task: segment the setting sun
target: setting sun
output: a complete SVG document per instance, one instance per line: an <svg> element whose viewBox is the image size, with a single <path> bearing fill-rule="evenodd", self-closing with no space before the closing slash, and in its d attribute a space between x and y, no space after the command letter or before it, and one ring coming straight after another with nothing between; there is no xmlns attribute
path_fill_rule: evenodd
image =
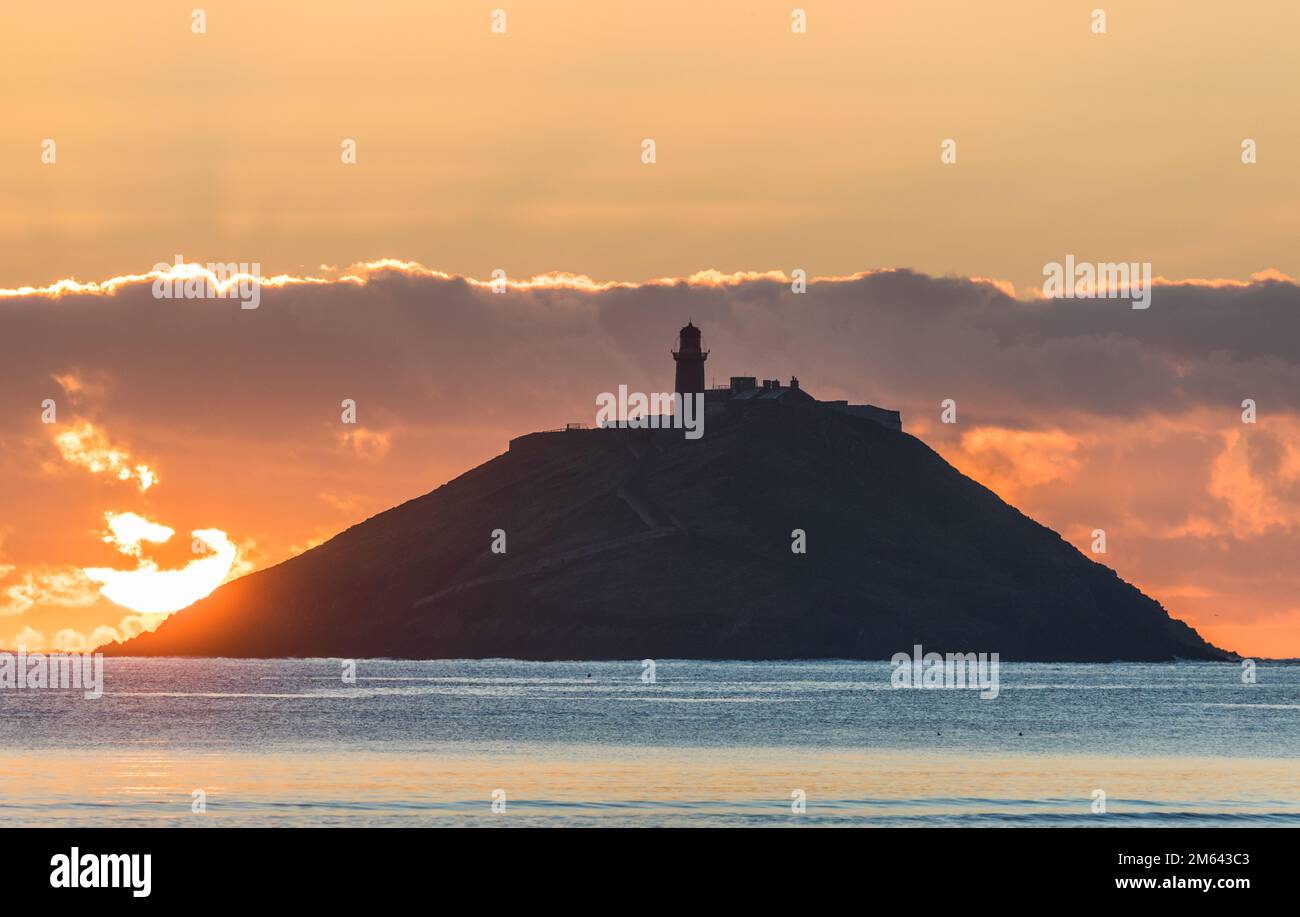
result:
<svg viewBox="0 0 1300 917"><path fill-rule="evenodd" d="M211 551L180 569L170 570L159 569L155 562L142 556L143 542L166 543L175 532L170 528L150 521L134 513L105 513L109 529L104 540L113 544L124 554L137 558L137 567L127 570L101 567L85 568L83 572L92 582L99 583L102 594L115 603L137 612L154 614L175 612L206 596L224 581L237 558L237 549L224 532L217 529L202 529L191 532L196 548L200 547Z"/></svg>

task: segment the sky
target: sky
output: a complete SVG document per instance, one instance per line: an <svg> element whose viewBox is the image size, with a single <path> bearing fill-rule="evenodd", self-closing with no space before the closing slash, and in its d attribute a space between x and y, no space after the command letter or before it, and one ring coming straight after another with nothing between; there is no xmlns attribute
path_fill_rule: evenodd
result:
<svg viewBox="0 0 1300 917"><path fill-rule="evenodd" d="M1099 527L1107 536L1106 562L1221 646L1257 656L1300 656L1300 350L1300 168L1300 83L1292 51L1300 9L1285 2L1107 2L1105 33L1095 32L1094 3L805 3L806 33L792 31L792 5L762 2L620 4L540 3L211 4L197 33L191 5L144 1L124 7L89 2L2 8L0 158L0 644L76 648L137 632L228 578L280 561L385 508L428 490L502 451L511 435L593 418L597 392L668 389L675 329L692 317L711 343L710 375L798 376L812 394L900 408L906 430L1087 553ZM1148 310L1122 300L1042 299L1045 264L1078 260L1144 262L1159 279ZM154 299L150 269L175 260L248 264L270 277L256 310L227 299ZM520 282L499 295L484 284L497 270ZM342 400L356 401L357 424L341 423ZM941 423L940 402L956 401L957 423ZM811 278L805 294L789 289L795 269ZM1242 423L1243 399L1258 404L1255 423Z"/></svg>

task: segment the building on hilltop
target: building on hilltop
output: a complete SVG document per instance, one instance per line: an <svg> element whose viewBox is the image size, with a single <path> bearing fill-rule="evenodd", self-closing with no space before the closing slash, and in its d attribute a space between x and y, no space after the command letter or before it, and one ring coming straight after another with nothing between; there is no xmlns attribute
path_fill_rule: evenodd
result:
<svg viewBox="0 0 1300 917"><path fill-rule="evenodd" d="M798 379L792 376L788 385L783 386L778 379L759 380L752 376L732 376L729 385L706 388L704 384L704 362L709 352L702 349L701 330L690 322L680 330L678 349L672 352L676 365L674 392L684 395L703 392L705 400L705 416L712 415L753 404L757 405L775 403L803 406L846 414L868 420L893 430L902 431L900 412L867 404L859 405L849 404L847 400L820 401L801 387Z"/></svg>
<svg viewBox="0 0 1300 917"><path fill-rule="evenodd" d="M620 385L616 405L613 393L604 393L596 400L599 406L605 398L610 402L601 409L617 409L612 419L604 419L598 411L596 424L569 423L565 427L526 434L510 440L509 449L527 448L559 434L567 434L566 439L580 440L613 429L640 429L659 430L678 429L674 415L684 407L679 401L674 409L675 396L692 397L692 407L699 404L695 397L703 396L703 415L683 413L685 417L696 416L702 421L710 416L720 418L777 404L800 409L837 413L867 420L890 430L902 432L901 412L866 404L849 404L847 400L821 401L802 388L798 379L792 376L786 386L777 379L760 380L753 376L732 376L729 385L709 387L705 385L704 364L710 352L704 348L701 330L691 322L680 330L677 348L671 351L676 367L673 391L653 394L631 393L641 401L635 406L628 399L627 385Z"/></svg>

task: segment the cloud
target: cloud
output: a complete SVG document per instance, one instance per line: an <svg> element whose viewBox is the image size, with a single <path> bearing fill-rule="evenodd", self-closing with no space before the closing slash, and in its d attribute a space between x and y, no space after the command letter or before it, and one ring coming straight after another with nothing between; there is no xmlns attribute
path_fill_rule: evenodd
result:
<svg viewBox="0 0 1300 917"><path fill-rule="evenodd" d="M1043 431L1017 430L1000 427L979 427L962 434L959 448L947 457L960 470L984 484L1008 500L1013 500L1022 488L1030 488L1053 481L1071 479L1080 468L1076 454L1080 445L1077 439L1060 430Z"/></svg>
<svg viewBox="0 0 1300 917"><path fill-rule="evenodd" d="M134 462L127 450L112 444L104 430L90 421L81 421L54 434L54 443L65 461L84 468L95 474L105 473L121 481L136 481L141 492L146 491L157 483L157 475L148 465Z"/></svg>
<svg viewBox="0 0 1300 917"><path fill-rule="evenodd" d="M77 371L68 371L61 373L55 373L51 375L52 380L58 384L65 394L73 404L78 404L87 398L102 398L106 392L106 386L104 382L85 379Z"/></svg>
<svg viewBox="0 0 1300 917"><path fill-rule="evenodd" d="M73 567L46 566L23 570L16 578L16 582L3 584L18 569L13 565L0 565L0 617L21 615L36 607L49 605L74 608L92 605L98 598L97 590L81 570Z"/></svg>
<svg viewBox="0 0 1300 917"><path fill-rule="evenodd" d="M340 433L340 441L343 446L352 450L356 455L372 459L378 459L388 452L390 444L390 434L382 431L372 431L359 427Z"/></svg>
<svg viewBox="0 0 1300 917"><path fill-rule="evenodd" d="M39 650L46 647L45 635L27 625L15 634L12 640L13 648L18 649Z"/></svg>
<svg viewBox="0 0 1300 917"><path fill-rule="evenodd" d="M1209 491L1229 506L1232 532L1238 537L1258 536L1276 528L1290 533L1300 529L1300 422L1293 418L1278 420L1263 430L1247 425L1223 433L1224 447L1213 463Z"/></svg>
<svg viewBox="0 0 1300 917"><path fill-rule="evenodd" d="M373 262L333 280L283 278L265 290L261 308L243 312L230 300L154 300L146 282L105 284L96 291L14 297L5 306L16 331L48 330L55 319L78 330L60 347L60 365L101 368L111 346L116 397L166 413L184 427L210 427L211 416L197 405L234 412L248 432L284 427L301 442L306 421L323 413L305 411L305 398L326 392L356 399L368 426L475 422L492 415L506 422L532 412L518 409L541 400L572 411L621 375L644 375L661 384L670 371L663 356L687 316L703 326L714 350L709 372L800 373L814 389L852 391L913 409L961 391L990 420L984 396L996 393L1000 406L1130 416L1150 410L1183 409L1242 392L1274 408L1300 408L1300 323L1296 285L1279 280L1241 282L1231 286L1161 286L1149 311L1133 311L1125 300L1014 300L1000 283L924 276L900 269L810 282L806 294L793 295L782 274L701 274L634 285L554 274L519 282L496 295L490 281L465 280L401 262ZM99 432L78 428L83 453L123 452ZM37 354L12 353L19 368L47 361ZM252 388L275 395L253 409ZM130 460L100 457L100 465L119 469ZM158 391L158 374L167 374L168 391ZM124 328L153 328L147 339Z"/></svg>
<svg viewBox="0 0 1300 917"><path fill-rule="evenodd" d="M48 647L43 645L28 648L51 648L57 651L73 653L88 652L105 644L122 640L122 634L114 627L103 625L94 628L89 634L72 628L64 628L57 632Z"/></svg>
<svg viewBox="0 0 1300 917"><path fill-rule="evenodd" d="M158 544L166 543L174 535L174 530L166 526L151 521L133 512L117 513L109 511L104 514L108 529L101 539L105 542L111 544L122 553L138 558L142 556L142 543L147 541Z"/></svg>
<svg viewBox="0 0 1300 917"><path fill-rule="evenodd" d="M141 633L153 630L166 618L168 614L138 614L125 616L120 621L116 629L120 634L119 640L124 640L136 636Z"/></svg>
<svg viewBox="0 0 1300 917"><path fill-rule="evenodd" d="M88 648L88 642L85 634L70 628L65 628L55 634L52 644L55 650L63 652L85 652Z"/></svg>

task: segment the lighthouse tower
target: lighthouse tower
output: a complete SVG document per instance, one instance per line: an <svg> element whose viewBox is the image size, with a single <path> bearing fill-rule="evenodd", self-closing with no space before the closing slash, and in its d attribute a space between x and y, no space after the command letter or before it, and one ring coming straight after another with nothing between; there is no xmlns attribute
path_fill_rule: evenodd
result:
<svg viewBox="0 0 1300 917"><path fill-rule="evenodd" d="M709 352L701 349L701 330L689 322L680 330L678 349L671 352L676 363L675 384L675 392L684 395L705 392L704 364Z"/></svg>

